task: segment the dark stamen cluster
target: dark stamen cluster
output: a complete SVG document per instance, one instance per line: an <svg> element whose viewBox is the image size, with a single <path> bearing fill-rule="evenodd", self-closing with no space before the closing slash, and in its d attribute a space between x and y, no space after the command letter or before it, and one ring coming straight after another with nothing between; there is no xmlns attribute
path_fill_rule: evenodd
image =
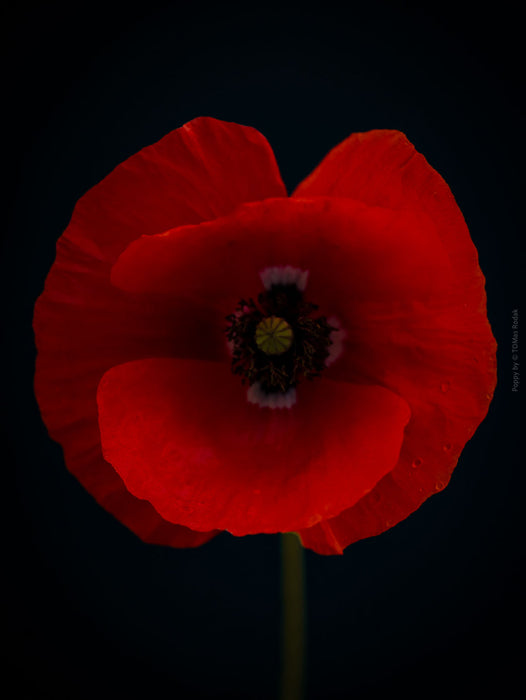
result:
<svg viewBox="0 0 526 700"><path fill-rule="evenodd" d="M242 382L251 385L258 381L266 393L285 392L290 388L295 386L300 378L312 379L320 374L324 368L331 344L330 333L337 329L329 325L326 317L311 317L319 306L304 301L302 292L293 284L274 286L258 295L257 304L251 299L240 301L235 312L226 317L229 323L226 333L233 346L232 367L233 373L242 376ZM272 316L284 319L293 330L293 340L289 349L279 355L269 355L262 351L255 341L256 328L262 320Z"/></svg>

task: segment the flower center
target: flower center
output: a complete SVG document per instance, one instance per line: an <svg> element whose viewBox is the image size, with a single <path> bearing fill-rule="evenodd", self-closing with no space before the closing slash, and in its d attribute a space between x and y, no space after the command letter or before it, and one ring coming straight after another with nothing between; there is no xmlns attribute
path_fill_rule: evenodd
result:
<svg viewBox="0 0 526 700"><path fill-rule="evenodd" d="M285 319L275 316L265 317L257 326L255 333L255 341L259 349L267 355L280 355L285 352L291 347L294 337L292 329Z"/></svg>
<svg viewBox="0 0 526 700"><path fill-rule="evenodd" d="M280 282L268 284L267 289L258 296L257 301L241 299L234 312L226 317L229 323L226 333L232 349L232 372L242 377L242 382L252 386L257 383L259 391L265 394L288 394L302 378L311 379L320 375L326 364L332 342L331 334L338 329L330 325L325 316L313 316L318 308L315 304L305 301L303 292L295 282Z"/></svg>

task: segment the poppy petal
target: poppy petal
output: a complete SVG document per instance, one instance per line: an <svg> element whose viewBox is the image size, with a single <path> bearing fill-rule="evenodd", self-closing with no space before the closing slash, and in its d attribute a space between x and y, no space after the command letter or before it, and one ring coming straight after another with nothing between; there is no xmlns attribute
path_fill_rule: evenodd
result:
<svg viewBox="0 0 526 700"><path fill-rule="evenodd" d="M409 315L393 304L388 312L371 301L356 309L355 321L348 339L347 365L364 378L369 377L405 397L411 406L412 415L398 465L375 488L354 506L330 521L300 532L304 545L322 554L338 553L354 541L381 533L409 515L427 498L446 486L463 448L487 413L496 383L496 346L487 318L483 275L478 264L477 253L462 215L447 184L402 133L395 131L373 131L363 134L354 134L328 154L315 171L298 186L293 197L329 196L346 197L373 205L425 213L433 220L454 272L451 290L438 306L413 304ZM346 370L342 364L333 371Z"/></svg>
<svg viewBox="0 0 526 700"><path fill-rule="evenodd" d="M87 254L101 260L114 261L127 244L139 236L162 232L171 227L214 219L229 213L239 204L271 197L286 197L286 193L272 149L262 134L253 128L209 118L202 117L193 120L165 136L158 142L141 150L119 165L97 185L88 191L77 203L71 222L63 237L69 240Z"/></svg>
<svg viewBox="0 0 526 700"><path fill-rule="evenodd" d="M432 221L424 214L373 207L349 199L316 198L310 199L273 199L241 206L231 215L195 226L180 227L159 235L140 237L126 249L113 267L112 280L119 288L136 293L163 294L175 299L191 299L194 303L215 305L225 315L232 312L240 298L256 297L262 289L260 272L269 266L288 265L310 271L306 297L319 305L322 312L351 319L356 304L371 300L390 308L396 303L422 301L447 288L451 267Z"/></svg>
<svg viewBox="0 0 526 700"><path fill-rule="evenodd" d="M246 390L232 375L227 364L192 360L152 359L123 364L108 371L100 383L98 393L99 418L104 456L116 469L132 493L151 502L164 519L198 530L225 529L235 535L296 530L336 514L366 494L396 463L410 411L404 400L380 387L331 382L325 378L298 386L298 402L292 409L270 410L247 403Z"/></svg>
<svg viewBox="0 0 526 700"><path fill-rule="evenodd" d="M478 265L477 251L471 240L467 226L449 187L440 174L435 171L402 132L395 130L374 130L367 132L353 134L329 152L315 170L299 184L292 196L300 198L319 196L324 197L347 197L375 206L424 212L433 220L458 276L463 280L465 293L479 295L483 289L484 279Z"/></svg>
<svg viewBox="0 0 526 700"><path fill-rule="evenodd" d="M151 506L131 495L113 469L101 456L95 389L107 368L140 357L175 355L217 359L225 356L224 343L221 339L221 328L214 328L214 322L223 323L201 305L169 303L158 304L156 298L141 299L116 289L110 284L111 266L125 247L139 235L156 233L172 226L198 222L226 214L242 202L286 195L272 151L264 137L252 128L199 117L125 161L79 200L69 225L58 242L56 259L35 307L34 328L37 350L35 393L51 437L62 445L67 466L103 506L147 541L160 541L177 546L195 546L213 535L191 532L163 521Z"/></svg>

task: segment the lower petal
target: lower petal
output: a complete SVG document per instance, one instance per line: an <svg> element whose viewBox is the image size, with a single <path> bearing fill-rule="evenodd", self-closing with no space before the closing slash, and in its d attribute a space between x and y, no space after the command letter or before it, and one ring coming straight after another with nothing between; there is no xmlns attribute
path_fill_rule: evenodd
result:
<svg viewBox="0 0 526 700"><path fill-rule="evenodd" d="M132 495L148 500L164 519L200 531L219 529L238 535L298 530L333 516L360 500L396 464L410 412L404 400L381 387L332 382L323 378L298 386L298 401L294 409L266 409L247 403L246 390L225 363L166 359L154 359L127 363L107 371L98 388L99 419L103 454L121 476Z"/></svg>
<svg viewBox="0 0 526 700"><path fill-rule="evenodd" d="M102 456L95 398L98 379L96 375L85 377L82 387L76 386L80 391L80 396L62 400L58 397L53 408L48 401L42 415L47 425L54 426L50 431L51 437L62 444L64 452L64 459L69 469L97 502L145 542L179 548L197 547L215 536L217 532L194 532L185 527L166 522L147 501L138 499L127 490L121 478ZM43 367L36 388L37 397L42 394L49 396L53 393L53 384L46 381L45 377L49 375ZM92 405L89 401L82 398L82 390L86 390L91 397Z"/></svg>

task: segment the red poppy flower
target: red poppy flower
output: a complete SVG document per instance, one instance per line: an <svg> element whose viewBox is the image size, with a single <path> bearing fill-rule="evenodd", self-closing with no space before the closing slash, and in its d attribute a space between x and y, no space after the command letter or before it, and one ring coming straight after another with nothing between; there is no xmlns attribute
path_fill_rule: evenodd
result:
<svg viewBox="0 0 526 700"><path fill-rule="evenodd" d="M66 464L98 502L144 540L179 547L197 546L224 529L236 535L297 531L306 547L324 554L339 553L353 541L382 532L412 513L426 498L445 487L463 447L486 414L496 381L495 344L486 316L484 280L468 230L448 186L400 132L382 130L353 135L335 148L289 198L269 144L255 129L199 117L128 159L78 201L69 226L57 243L57 256L35 310L34 324L37 346L36 395L51 436L63 446Z"/></svg>

